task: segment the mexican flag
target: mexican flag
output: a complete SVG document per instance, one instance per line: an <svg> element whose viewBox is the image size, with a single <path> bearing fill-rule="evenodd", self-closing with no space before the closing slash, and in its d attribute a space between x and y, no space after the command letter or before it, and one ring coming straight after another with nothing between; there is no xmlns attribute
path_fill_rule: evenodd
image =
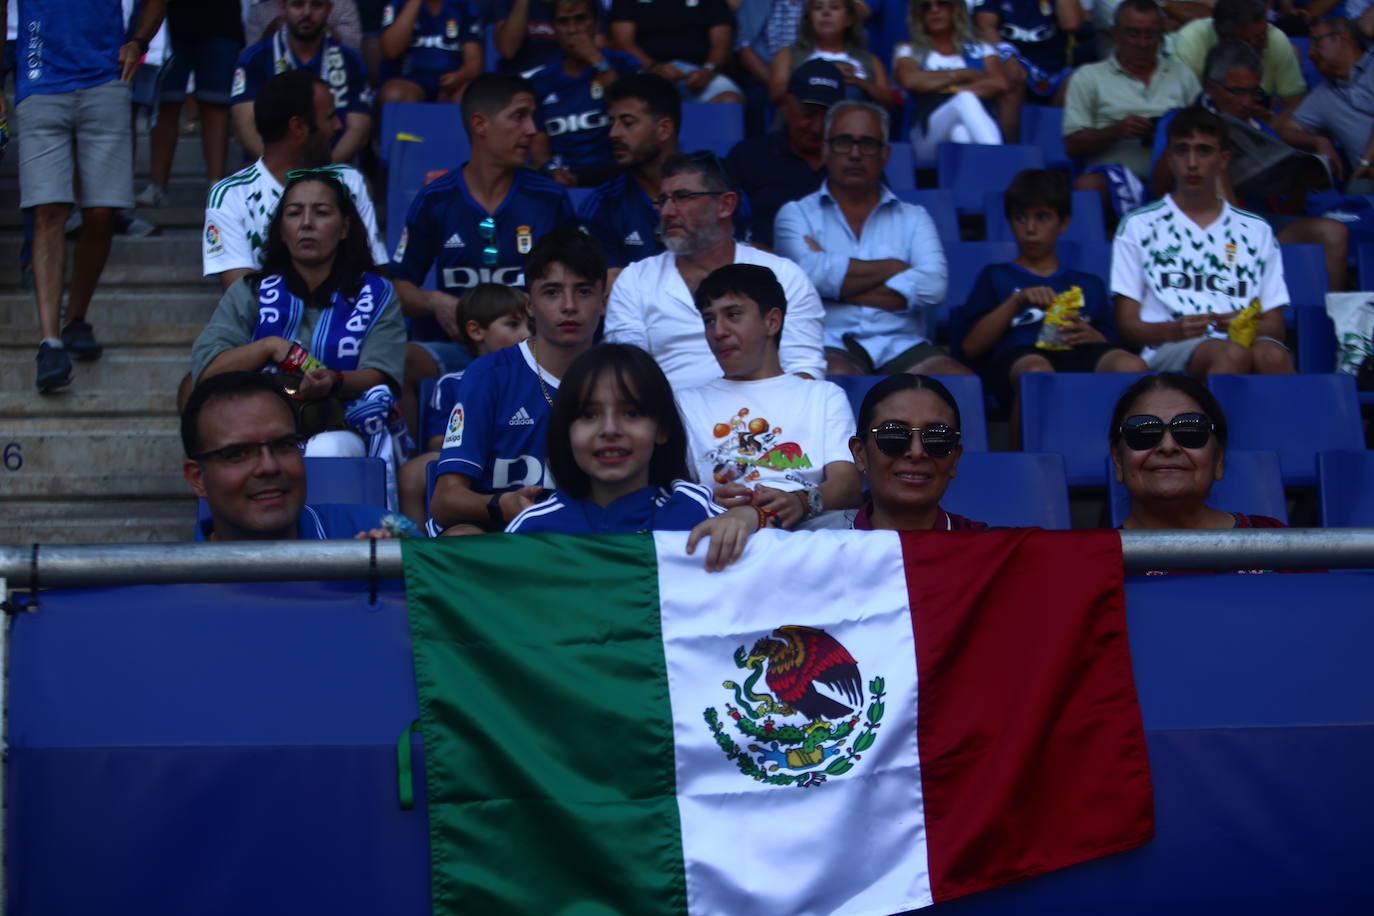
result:
<svg viewBox="0 0 1374 916"><path fill-rule="evenodd" d="M718 575L704 572L702 550L688 557L683 533L596 536L502 535L406 541L405 568L424 745L434 913L887 914L913 909L1145 843L1153 832L1150 774L1127 646L1119 537L1113 532L760 532L737 565Z"/></svg>

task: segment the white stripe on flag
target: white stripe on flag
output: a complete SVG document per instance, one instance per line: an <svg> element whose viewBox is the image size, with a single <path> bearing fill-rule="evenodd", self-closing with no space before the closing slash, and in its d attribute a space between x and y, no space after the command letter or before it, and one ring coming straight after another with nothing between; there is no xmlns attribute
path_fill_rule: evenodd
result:
<svg viewBox="0 0 1374 916"><path fill-rule="evenodd" d="M900 543L896 533L878 531L861 539L840 531L782 533L767 531L754 535L743 558L726 572L712 575L702 572L704 544L687 558L683 533L656 533L663 634L674 723L677 780L690 913L759 916L816 913L877 916L931 904L915 720L917 681L914 643ZM739 692L723 682L744 686L753 671L736 665L736 649L748 655L758 641L784 626L816 627L840 643L857 664L863 699L855 705L835 690L820 690L853 710L829 721L834 728L858 719L844 739L824 741L825 760L808 768L786 755L801 748L742 733L729 708L741 708ZM766 776L786 778L788 785L769 784L743 772L718 742L706 720L706 710L715 709L724 735ZM884 682L880 725L870 728L867 716L875 704L869 686L878 677ZM846 758L866 732L872 742L845 773L825 773ZM806 715L772 713L773 728L807 725ZM771 695L765 677L758 679L751 693ZM756 730L764 728L766 713L751 721ZM757 708L767 700L745 701Z"/></svg>

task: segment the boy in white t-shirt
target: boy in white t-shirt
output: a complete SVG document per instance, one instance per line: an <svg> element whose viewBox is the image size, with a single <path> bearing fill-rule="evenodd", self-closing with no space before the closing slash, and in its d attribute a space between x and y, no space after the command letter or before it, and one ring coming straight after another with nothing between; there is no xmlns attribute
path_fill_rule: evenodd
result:
<svg viewBox="0 0 1374 916"><path fill-rule="evenodd" d="M707 342L725 377L676 394L689 439L689 458L703 483L713 487L716 502L726 507L754 504L774 517L782 528L805 527L823 511L857 507L860 496L860 479L847 444L855 422L846 394L835 384L786 374L781 366L778 347L786 310L786 296L774 273L765 266L739 263L718 268L704 279L695 294L695 303L703 318Z"/></svg>
<svg viewBox="0 0 1374 916"><path fill-rule="evenodd" d="M1218 181L1229 159L1224 124L1215 114L1195 105L1178 113L1169 123L1166 153L1176 179L1175 189L1156 202L1129 213L1121 223L1113 244L1111 279L1118 332L1125 343L1142 348L1141 355L1153 371L1185 372L1200 380L1213 373L1292 373L1295 367L1283 341L1285 330L1282 307L1289 305L1280 249L1266 220L1231 205L1218 195ZM1252 334L1229 333L1232 320L1256 299L1260 309Z"/></svg>

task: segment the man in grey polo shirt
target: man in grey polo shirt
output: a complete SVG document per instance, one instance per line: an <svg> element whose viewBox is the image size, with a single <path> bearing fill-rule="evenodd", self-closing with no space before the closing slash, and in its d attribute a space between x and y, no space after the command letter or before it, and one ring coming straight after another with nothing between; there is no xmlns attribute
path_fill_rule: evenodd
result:
<svg viewBox="0 0 1374 916"><path fill-rule="evenodd" d="M1347 162L1332 158L1331 165L1337 178L1349 175L1348 194L1374 194L1374 131L1374 51L1366 53L1362 47L1362 37L1350 19L1333 18L1320 21L1313 26L1309 41L1309 57L1328 82L1312 90L1295 111L1291 119L1276 126L1285 141L1297 147L1324 154L1323 136L1335 138L1344 149Z"/></svg>

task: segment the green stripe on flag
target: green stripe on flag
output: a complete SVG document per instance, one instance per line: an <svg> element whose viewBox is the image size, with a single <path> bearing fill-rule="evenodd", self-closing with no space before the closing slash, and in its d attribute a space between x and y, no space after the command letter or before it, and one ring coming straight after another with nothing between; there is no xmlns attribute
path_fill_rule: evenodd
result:
<svg viewBox="0 0 1374 916"><path fill-rule="evenodd" d="M403 541L406 583L422 725L430 828L433 913L685 913L686 895L676 791L673 730L660 623L656 559L651 535L620 535L586 538L538 535L489 535Z"/></svg>

